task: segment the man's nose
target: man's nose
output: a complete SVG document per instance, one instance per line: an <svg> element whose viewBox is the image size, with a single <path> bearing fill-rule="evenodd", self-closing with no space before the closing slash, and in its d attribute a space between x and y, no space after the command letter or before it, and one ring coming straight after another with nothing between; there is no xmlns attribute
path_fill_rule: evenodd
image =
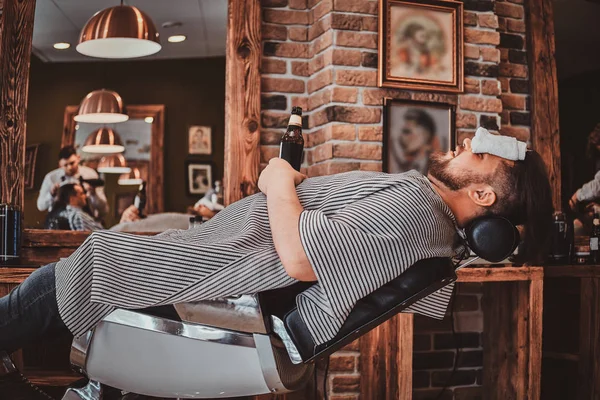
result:
<svg viewBox="0 0 600 400"><path fill-rule="evenodd" d="M470 138L465 138L463 141L463 146L465 150L471 151L471 142L472 142Z"/></svg>

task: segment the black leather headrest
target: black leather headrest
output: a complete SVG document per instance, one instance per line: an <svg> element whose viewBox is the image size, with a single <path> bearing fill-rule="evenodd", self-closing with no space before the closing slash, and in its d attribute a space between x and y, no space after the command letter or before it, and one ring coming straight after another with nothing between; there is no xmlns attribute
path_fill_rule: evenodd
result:
<svg viewBox="0 0 600 400"><path fill-rule="evenodd" d="M498 262L503 260L510 256L518 245L520 241L519 231L508 219L498 216L487 216L480 217L472 221L465 230L466 235L469 247L480 257L491 262Z"/></svg>

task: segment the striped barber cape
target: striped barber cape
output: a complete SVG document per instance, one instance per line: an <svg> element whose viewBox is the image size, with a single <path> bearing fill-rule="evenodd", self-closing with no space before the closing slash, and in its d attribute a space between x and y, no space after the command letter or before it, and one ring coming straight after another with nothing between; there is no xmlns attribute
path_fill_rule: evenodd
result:
<svg viewBox="0 0 600 400"><path fill-rule="evenodd" d="M155 236L141 236L109 231L94 232L70 257L61 260L56 266L57 301L62 319L76 337L85 333L116 308L138 309L152 306L252 293L288 286L297 281L287 275L274 248L268 219L266 195L259 193L230 205L201 227L189 230L170 230ZM396 277L420 259L454 256L459 247L455 220L450 210L432 187L428 179L416 171L401 174L390 174L367 172L353 172L307 179L297 187L297 193L304 210L300 217L299 229L303 246L319 282L297 296L298 309L317 345L333 338L358 300ZM444 316L454 286L449 285L414 304L407 311L438 318Z"/></svg>

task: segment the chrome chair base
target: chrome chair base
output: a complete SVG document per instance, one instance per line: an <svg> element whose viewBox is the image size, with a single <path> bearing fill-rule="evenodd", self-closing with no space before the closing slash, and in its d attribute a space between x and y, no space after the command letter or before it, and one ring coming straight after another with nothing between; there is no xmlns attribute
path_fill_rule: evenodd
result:
<svg viewBox="0 0 600 400"><path fill-rule="evenodd" d="M6 375L18 371L10 358L6 352L0 352L0 376Z"/></svg>
<svg viewBox="0 0 600 400"><path fill-rule="evenodd" d="M103 392L101 384L98 382L90 380L88 384L82 388L74 389L72 388L68 389L62 399L63 400L102 400L102 396Z"/></svg>

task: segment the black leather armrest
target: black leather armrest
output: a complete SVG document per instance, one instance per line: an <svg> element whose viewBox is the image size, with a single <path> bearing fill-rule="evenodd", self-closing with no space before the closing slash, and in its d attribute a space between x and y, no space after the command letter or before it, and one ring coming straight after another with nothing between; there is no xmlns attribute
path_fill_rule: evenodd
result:
<svg viewBox="0 0 600 400"><path fill-rule="evenodd" d="M420 299L434 292L456 280L456 275L451 260L446 258L433 258L420 261L396 278L359 301L354 308L338 333L332 340L319 346L315 345L307 328L300 316L294 303L282 317L287 332L294 343L304 363L317 359L326 357L364 334L408 307Z"/></svg>

